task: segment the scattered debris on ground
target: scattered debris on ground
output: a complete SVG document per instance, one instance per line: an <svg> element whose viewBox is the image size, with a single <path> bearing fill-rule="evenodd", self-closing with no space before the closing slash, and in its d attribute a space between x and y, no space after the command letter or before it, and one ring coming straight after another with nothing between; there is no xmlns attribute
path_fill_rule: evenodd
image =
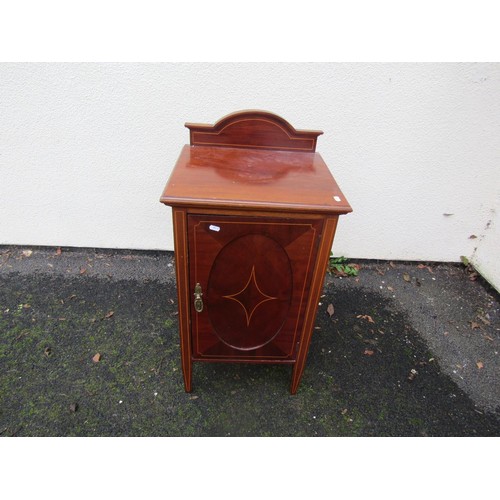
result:
<svg viewBox="0 0 500 500"><path fill-rule="evenodd" d="M138 252L0 247L0 436L486 436L500 436L500 364L498 356L500 336L500 310L498 295L464 265L422 263L372 262L337 262L358 272L327 272L304 376L296 396L289 395L290 366L195 364L192 394L184 393L180 363L174 254L167 252Z"/></svg>

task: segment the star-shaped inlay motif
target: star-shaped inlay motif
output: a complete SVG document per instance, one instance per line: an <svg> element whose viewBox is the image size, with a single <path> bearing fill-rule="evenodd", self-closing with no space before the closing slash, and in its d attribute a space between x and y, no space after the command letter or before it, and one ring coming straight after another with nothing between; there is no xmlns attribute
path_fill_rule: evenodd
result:
<svg viewBox="0 0 500 500"><path fill-rule="evenodd" d="M258 307L265 302L278 299L276 297L272 297L262 292L257 283L255 273L255 266L253 266L250 276L246 284L242 290L235 294L223 296L225 298L238 302L243 308L245 312L247 322L247 326L249 326L252 316Z"/></svg>

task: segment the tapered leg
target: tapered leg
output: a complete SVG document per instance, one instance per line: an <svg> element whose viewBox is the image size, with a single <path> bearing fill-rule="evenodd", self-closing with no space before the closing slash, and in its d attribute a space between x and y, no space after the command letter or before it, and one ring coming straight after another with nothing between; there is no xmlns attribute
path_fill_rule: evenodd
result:
<svg viewBox="0 0 500 500"><path fill-rule="evenodd" d="M303 330L296 361L293 367L291 385L290 390L291 394L296 394L303 373L311 339L318 303L325 277L326 270L336 228L339 217L334 217L326 219L320 247L312 279L310 290L310 295L305 313Z"/></svg>
<svg viewBox="0 0 500 500"><path fill-rule="evenodd" d="M297 369L297 365L295 362L293 369L292 376L292 380L290 390L291 395L295 395L299 386L303 371L303 366L299 374Z"/></svg>
<svg viewBox="0 0 500 500"><path fill-rule="evenodd" d="M192 381L192 365L191 356L186 356L182 351L182 366L184 382L185 392L191 392L192 388L191 379Z"/></svg>

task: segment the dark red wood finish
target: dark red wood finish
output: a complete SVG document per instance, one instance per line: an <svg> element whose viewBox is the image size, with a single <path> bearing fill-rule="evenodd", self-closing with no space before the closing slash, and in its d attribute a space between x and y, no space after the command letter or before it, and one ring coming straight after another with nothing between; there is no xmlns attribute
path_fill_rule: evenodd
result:
<svg viewBox="0 0 500 500"><path fill-rule="evenodd" d="M296 392L303 372L326 267L339 216L352 210L321 157L315 150L318 131L298 131L280 117L261 111L246 111L227 116L212 126L188 124L192 145L184 147L160 200L173 208L173 214L182 365L186 392L191 390L192 361L268 363L289 363L293 365L291 392ZM195 297L204 302L202 311L195 309Z"/></svg>
<svg viewBox="0 0 500 500"><path fill-rule="evenodd" d="M308 131L296 130L292 125L282 118L269 112L257 110L249 110L247 111L233 113L222 118L215 125L210 125L186 123L185 125L190 131L190 144L198 146L213 146L245 148L286 150L292 151L315 152L317 137L323 133L322 131Z"/></svg>
<svg viewBox="0 0 500 500"><path fill-rule="evenodd" d="M329 214L333 213L342 214L352 211L346 199L319 153L301 153L286 151L262 151L258 150L185 145L182 151L162 196L161 201L170 205L190 207L261 210L270 211L285 211Z"/></svg>
<svg viewBox="0 0 500 500"><path fill-rule="evenodd" d="M295 360L296 348L300 335L313 269L317 256L323 224L321 219L295 220L255 217L188 215L188 241L192 257L190 261L191 291L192 296L197 282L203 290L205 307L203 312L196 314L191 304L193 355L194 359L221 360L290 362Z"/></svg>

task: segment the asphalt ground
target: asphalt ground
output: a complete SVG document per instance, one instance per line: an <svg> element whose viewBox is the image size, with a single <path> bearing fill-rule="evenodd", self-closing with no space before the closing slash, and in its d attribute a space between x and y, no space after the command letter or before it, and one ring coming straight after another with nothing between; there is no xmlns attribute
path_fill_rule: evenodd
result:
<svg viewBox="0 0 500 500"><path fill-rule="evenodd" d="M195 363L192 394L184 393L180 363L174 254L170 252L153 252L0 246L0 436L457 436L500 436L500 308L498 294L470 269L458 264L354 261L362 266L356 278L325 274L325 282L303 379L296 395L289 395L291 366Z"/></svg>

